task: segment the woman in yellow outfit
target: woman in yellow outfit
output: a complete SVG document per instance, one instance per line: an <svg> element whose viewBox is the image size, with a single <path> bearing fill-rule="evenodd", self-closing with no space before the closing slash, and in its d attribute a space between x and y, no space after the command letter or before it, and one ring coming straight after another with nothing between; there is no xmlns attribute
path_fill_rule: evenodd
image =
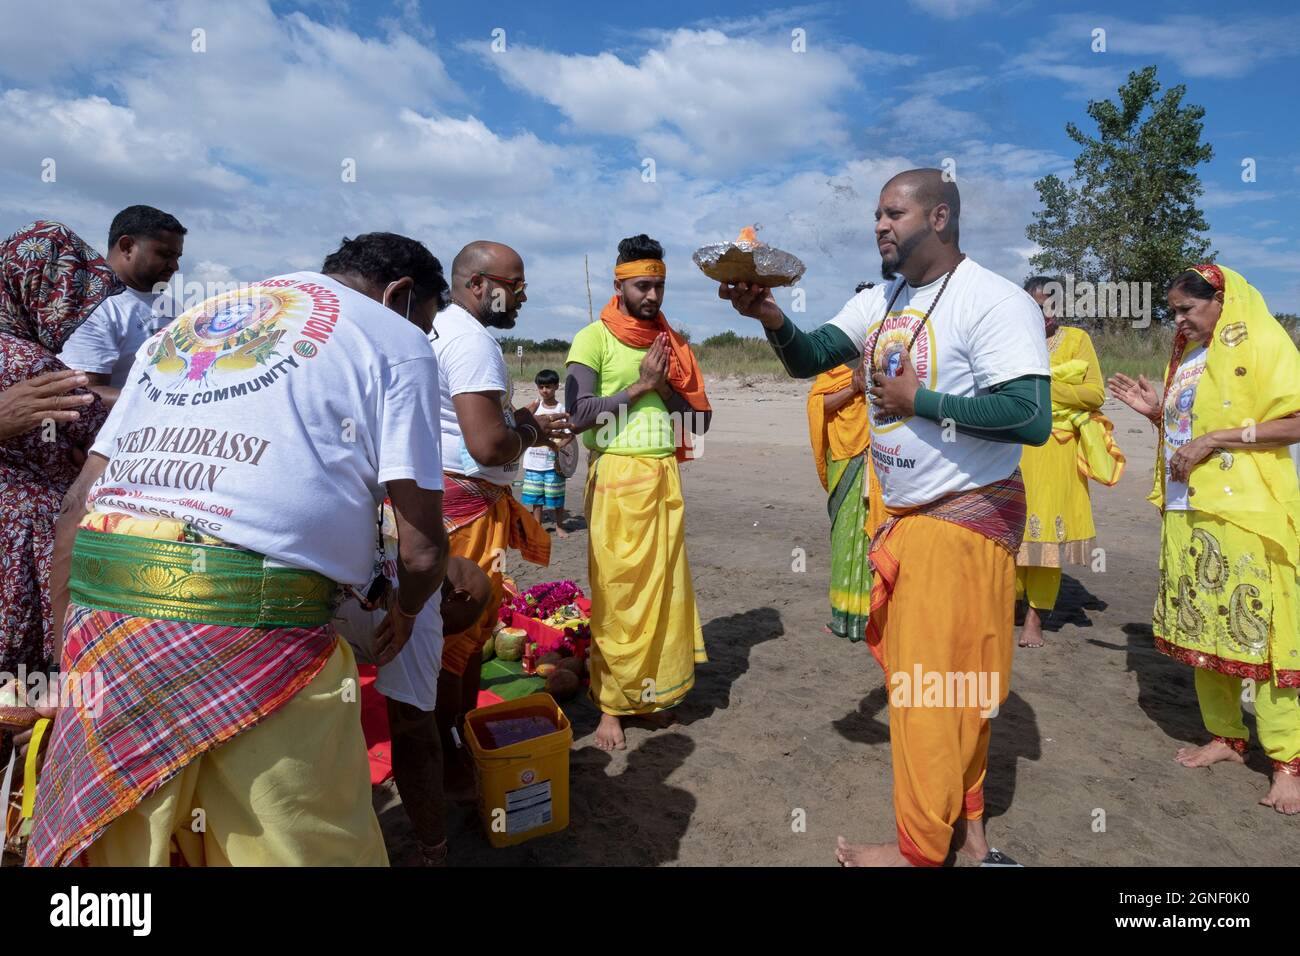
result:
<svg viewBox="0 0 1300 956"><path fill-rule="evenodd" d="M1024 540L1017 556L1016 599L1028 602L1019 645L1026 648L1043 646L1042 614L1054 609L1061 582L1061 568L1066 564L1088 565L1096 539L1088 486L1089 476L1109 486L1118 482L1125 460L1111 438L1112 425L1099 412L1105 397L1100 366L1090 336L1082 329L1059 326L1049 291L1053 279L1036 275L1023 286L1043 310L1052 377L1053 433L1043 446L1025 446L1020 466L1026 490L1026 522ZM1087 447L1096 438L1097 450Z"/></svg>
<svg viewBox="0 0 1300 956"><path fill-rule="evenodd" d="M1157 649L1196 668L1195 687L1210 743L1178 750L1176 760L1187 767L1202 767L1221 761L1242 762L1248 738L1239 703L1253 696L1260 744L1272 762L1272 786L1261 803L1286 814L1300 813L1300 540L1300 483L1287 447L1300 440L1300 352L1270 312L1260 294L1238 274L1222 266L1202 265L1179 275L1168 290L1168 305L1176 317L1177 333L1162 395L1143 377L1113 376L1111 392L1158 425L1160 438L1152 500L1163 513L1160 587L1152 619Z"/></svg>

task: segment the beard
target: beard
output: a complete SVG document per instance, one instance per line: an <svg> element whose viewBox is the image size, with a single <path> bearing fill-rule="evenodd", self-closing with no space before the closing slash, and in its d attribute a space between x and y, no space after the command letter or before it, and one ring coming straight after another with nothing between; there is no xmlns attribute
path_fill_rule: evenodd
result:
<svg viewBox="0 0 1300 956"><path fill-rule="evenodd" d="M511 329L516 326L517 308L501 312L492 309L490 298L483 300L480 304L476 317L483 325L490 328Z"/></svg>
<svg viewBox="0 0 1300 956"><path fill-rule="evenodd" d="M882 276L887 280L891 280L896 277L916 247L932 233L932 229L928 224L925 228L914 233L895 246L894 256L887 258L882 255L881 266Z"/></svg>

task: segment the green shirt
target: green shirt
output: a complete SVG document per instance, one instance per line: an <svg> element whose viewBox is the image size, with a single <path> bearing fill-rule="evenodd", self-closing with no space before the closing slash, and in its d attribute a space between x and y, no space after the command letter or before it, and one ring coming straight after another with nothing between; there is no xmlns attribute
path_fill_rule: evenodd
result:
<svg viewBox="0 0 1300 956"><path fill-rule="evenodd" d="M672 421L665 403L657 393L649 392L624 413L621 409L617 420L600 421L581 435L588 450L638 457L666 457L676 453ZM597 397L608 397L636 384L640 377L640 365L648 349L631 348L620 341L598 320L584 327L574 338L566 362L585 365L597 373Z"/></svg>

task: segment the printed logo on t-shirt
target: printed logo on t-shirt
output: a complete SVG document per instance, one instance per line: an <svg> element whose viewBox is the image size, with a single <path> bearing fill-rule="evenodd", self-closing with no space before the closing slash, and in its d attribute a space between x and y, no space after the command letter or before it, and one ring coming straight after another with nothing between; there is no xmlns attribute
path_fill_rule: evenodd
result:
<svg viewBox="0 0 1300 956"><path fill-rule="evenodd" d="M1167 450L1170 454L1189 442L1192 438L1193 418L1192 413L1198 382L1206 367L1203 353L1181 366L1175 374L1168 389L1164 412L1164 431Z"/></svg>
<svg viewBox="0 0 1300 956"><path fill-rule="evenodd" d="M333 291L317 284L287 279L275 279L208 299L179 316L148 350L149 361L139 382L145 396L155 403L180 406L216 403L254 393L271 386L300 366L302 360L311 360L330 339L339 315L339 299Z"/></svg>
<svg viewBox="0 0 1300 956"><path fill-rule="evenodd" d="M923 387L934 388L937 372L933 360L933 325L927 320L921 325L925 313L909 308L898 312L892 312L880 323L868 332L867 343L874 342L873 368L877 376L895 377L901 369L904 355L911 343L911 355L913 367ZM885 433L902 425L907 419L891 415L877 415L873 407L871 412L873 433Z"/></svg>

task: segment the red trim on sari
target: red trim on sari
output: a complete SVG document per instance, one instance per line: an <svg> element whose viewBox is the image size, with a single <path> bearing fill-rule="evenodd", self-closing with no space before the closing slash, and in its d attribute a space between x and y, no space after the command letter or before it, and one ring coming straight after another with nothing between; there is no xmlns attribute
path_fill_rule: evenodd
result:
<svg viewBox="0 0 1300 956"><path fill-rule="evenodd" d="M1270 663L1254 664L1231 660L1214 655L1181 647L1157 636L1154 640L1156 649L1167 656L1189 665L1215 671L1232 677L1247 678L1266 683L1272 679L1272 669ZM1300 671L1278 672L1281 679L1291 674L1300 679ZM1279 680L1278 687L1299 686L1283 683Z"/></svg>
<svg viewBox="0 0 1300 956"><path fill-rule="evenodd" d="M1288 762L1283 762L1275 760L1271 761L1274 771L1278 772L1291 776L1300 776L1300 756Z"/></svg>

